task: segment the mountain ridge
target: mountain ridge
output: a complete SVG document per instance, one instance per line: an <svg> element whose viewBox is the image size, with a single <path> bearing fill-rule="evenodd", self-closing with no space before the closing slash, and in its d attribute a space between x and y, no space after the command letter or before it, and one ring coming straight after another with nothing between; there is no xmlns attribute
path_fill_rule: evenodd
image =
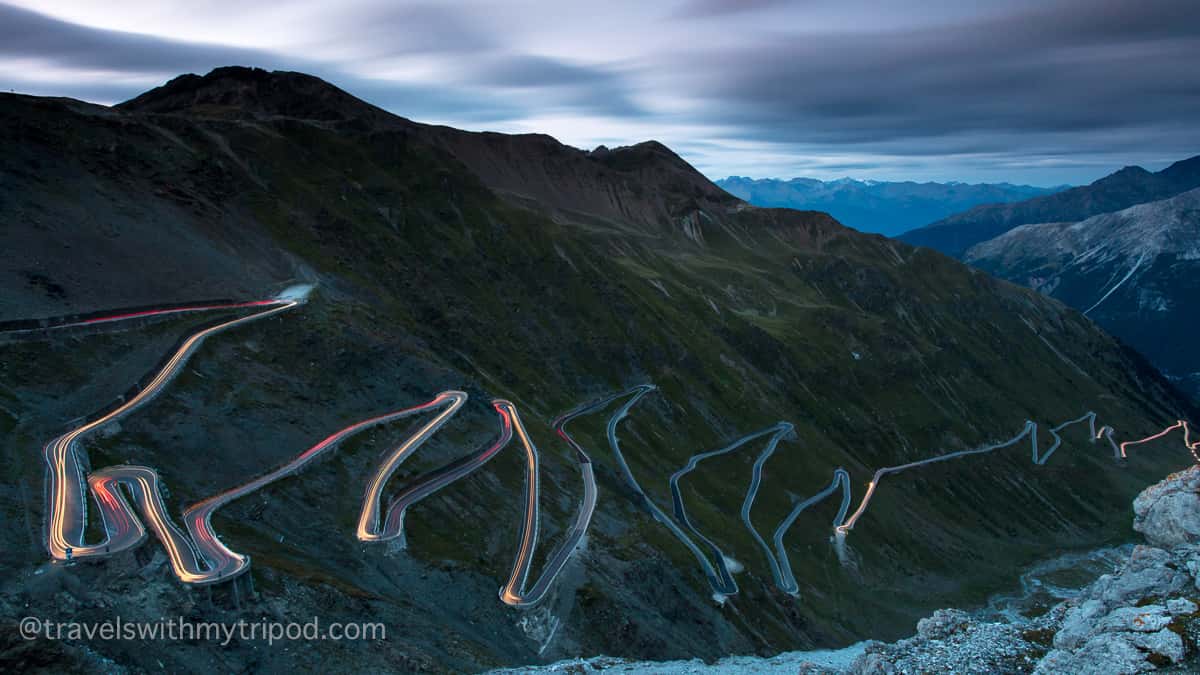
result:
<svg viewBox="0 0 1200 675"><path fill-rule="evenodd" d="M739 201L714 185L661 142L651 140L624 147L588 151L568 146L543 133L513 134L464 131L445 126L418 123L367 103L319 78L301 73L234 66L218 68L205 75L183 75L115 107L137 113L172 114L186 113L207 116L279 116L333 124L368 132L412 135L455 156L490 188L551 207L554 214L568 218L581 211L602 215L613 221L629 220L658 229L703 209L720 210L737 207ZM647 192L662 191L663 183L671 183L669 192L679 198L670 202L646 198Z"/></svg>
<svg viewBox="0 0 1200 675"><path fill-rule="evenodd" d="M975 245L964 254L965 261L1000 277L1035 288L1085 312L1107 330L1131 344L1192 395L1200 400L1200 358L1194 356L1193 337L1200 328L1194 317L1200 316L1200 287L1195 282L1200 273L1200 187L1163 200L1135 205L1119 211L1097 215L1076 223L1048 223L1021 225L994 239Z"/></svg>
<svg viewBox="0 0 1200 675"><path fill-rule="evenodd" d="M1163 199L1200 186L1200 154L1174 163L1158 172L1150 172L1141 167L1127 166L1088 185L1072 188L1056 194L1037 197L1018 203L983 205L902 234L896 238L911 244L929 247L959 258L973 245L994 238L1019 225L1052 222L1076 222L1092 216L1115 211L1138 204Z"/></svg>
<svg viewBox="0 0 1200 675"><path fill-rule="evenodd" d="M1044 188L1004 183L989 184L985 183L971 184L961 182L867 181L845 178L827 181L801 177L786 179L754 179L738 176L731 176L714 182L739 198L762 207L808 208L829 212L841 222L862 231L893 235L983 203L1017 201L1062 190L1069 186Z"/></svg>

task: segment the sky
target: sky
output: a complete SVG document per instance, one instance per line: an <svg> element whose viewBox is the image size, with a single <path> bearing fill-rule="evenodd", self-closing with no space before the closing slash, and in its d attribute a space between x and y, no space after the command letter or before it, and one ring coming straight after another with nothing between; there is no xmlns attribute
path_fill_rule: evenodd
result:
<svg viewBox="0 0 1200 675"><path fill-rule="evenodd" d="M667 144L708 176L795 177L1083 184L1132 163L1156 170L1200 151L1200 0L834 0L516 1L276 0L269 3L221 0L58 0L0 0L0 91L72 97L111 105L183 74L231 64L308 72L409 119L475 130L547 133L574 147L621 146L653 138Z"/></svg>

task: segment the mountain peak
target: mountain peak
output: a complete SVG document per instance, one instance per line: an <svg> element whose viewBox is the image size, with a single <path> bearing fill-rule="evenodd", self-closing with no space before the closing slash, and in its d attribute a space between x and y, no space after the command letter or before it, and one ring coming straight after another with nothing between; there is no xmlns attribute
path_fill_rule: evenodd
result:
<svg viewBox="0 0 1200 675"><path fill-rule="evenodd" d="M382 121L396 116L361 100L316 76L290 71L268 71L263 69L239 66L218 67L205 75L183 74L116 107L129 111L155 113L185 113L219 117L287 117L325 122L340 122L359 119Z"/></svg>
<svg viewBox="0 0 1200 675"><path fill-rule="evenodd" d="M1127 165L1106 177L1106 178L1150 175L1151 172L1140 166L1134 165Z"/></svg>
<svg viewBox="0 0 1200 675"><path fill-rule="evenodd" d="M657 140L647 140L633 145L619 147L611 149L601 146L589 154L591 158L601 162L611 168L624 171L634 170L659 165L668 166L699 176L699 172L668 147Z"/></svg>

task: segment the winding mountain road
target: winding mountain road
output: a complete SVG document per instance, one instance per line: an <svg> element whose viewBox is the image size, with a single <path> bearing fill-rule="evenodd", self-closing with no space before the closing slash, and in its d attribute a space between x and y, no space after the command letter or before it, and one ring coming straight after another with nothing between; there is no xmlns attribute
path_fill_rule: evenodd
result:
<svg viewBox="0 0 1200 675"><path fill-rule="evenodd" d="M95 473L85 481L77 447L80 441L100 428L129 414L152 400L181 369L188 359L206 338L225 330L286 311L306 301L308 288L297 288L271 300L216 306L149 311L89 319L77 325L101 323L164 314L212 309L266 308L249 315L230 320L199 331L185 340L152 379L131 398L106 414L50 441L42 450L47 466L47 517L46 546L51 557L61 560L107 555L138 545L144 537L145 530L117 485L126 485L167 550L175 573L185 582L198 583L215 580L200 564L195 551L184 536L170 521L162 501L157 473L146 467L115 466ZM104 540L94 544L85 543L87 486L94 490L104 527Z"/></svg>
<svg viewBox="0 0 1200 675"><path fill-rule="evenodd" d="M766 557L777 588L796 597L800 590L782 540L803 511L841 491L841 504L833 522L833 540L840 553L844 539L867 510L883 478L926 465L1010 448L1029 438L1033 465L1043 466L1062 444L1060 431L1087 422L1091 441L1106 440L1117 459L1126 457L1128 449L1181 430L1185 447L1200 464L1200 440L1192 441L1188 422L1181 420L1151 436L1118 444L1110 426L1097 427L1094 411L1047 429L1054 442L1044 451L1039 450L1039 424L1028 420L1020 432L1004 442L948 453L876 470L855 511L847 517L852 497L849 472L837 467L827 488L795 504L773 533L770 546L752 523L751 512L761 486L764 467L784 439L795 432L787 421L741 436L718 450L696 453L668 479L674 517L658 506L638 483L621 450L617 429L633 407L656 387L645 383L582 405L556 419L551 427L575 453L584 491L573 521L532 585L528 583L539 532L539 453L511 402L499 398L491 402L500 422L499 436L483 448L410 480L382 512L383 490L398 468L460 411L469 397L462 391L443 391L427 402L362 420L336 431L275 470L188 507L183 514L186 533L174 524L162 500L162 483L153 468L117 464L84 475L82 442L97 430L141 408L164 389L208 336L292 309L305 302L312 287L296 285L273 299L249 302L201 304L104 315L5 332L41 331L200 311L253 309L253 313L204 328L187 337L139 392L110 411L50 441L42 450L47 467L46 549L54 560L73 560L109 556L142 543L148 526L167 551L174 573L183 583L201 585L230 580L249 569L250 558L227 548L212 528L211 516L224 505L298 472L360 431L415 415L435 413L414 433L390 451L367 478L355 535L362 542L404 541L404 516L409 507L483 467L516 437L523 448L526 466L519 542L510 575L499 591L499 600L513 607L529 607L541 602L586 536L598 498L592 459L566 431L566 424L579 417L599 411L624 398L606 424L606 437L619 472L653 518L665 526L694 555L718 602L738 592L730 557L689 519L679 482L706 459L731 453L765 436L768 443L755 460L739 516ZM102 521L103 537L98 543L85 542L89 490L94 498Z"/></svg>
<svg viewBox="0 0 1200 675"><path fill-rule="evenodd" d="M744 525L763 550L778 588L785 593L798 597L799 589L783 543L784 535L804 510L841 491L841 504L833 522L833 543L843 561L844 539L867 510L883 477L932 464L969 456L990 453L1017 445L1026 437L1030 440L1032 460L1035 466L1043 466L1062 444L1061 432L1068 427L1086 422L1089 426L1089 439L1093 442L1103 439L1109 443L1116 459L1125 458L1129 447L1157 440L1177 429L1183 430L1183 444L1200 464L1200 440L1192 441L1188 422L1181 420L1151 436L1118 444L1111 426L1096 427L1097 415L1092 411L1047 430L1054 442L1044 451L1040 451L1038 439L1039 424L1027 420L1021 432L1003 442L939 455L901 465L879 468L874 474L858 506L850 517L846 516L853 497L849 473L841 467L834 470L831 483L822 491L796 504L775 530L773 537L774 552L768 547L750 519L750 512L760 487L764 464L775 452L778 444L793 428L785 422L743 436L721 449L693 455L669 480L676 520L670 519L640 487L624 459L615 435L616 426L642 397L655 389L650 385L643 385L617 395L635 394L610 420L608 438L622 473L655 519L664 524L696 557L717 601L721 601L738 590L726 563L729 559L715 542L700 532L688 518L678 484L680 478L693 470L699 462L707 458L731 452L753 440L770 435L767 446L755 462L740 513ZM680 528L680 523L709 548L720 564L719 572L692 538Z"/></svg>
<svg viewBox="0 0 1200 675"><path fill-rule="evenodd" d="M117 465L94 471L84 479L81 442L95 431L139 409L161 392L205 339L216 333L290 309L306 301L309 288L300 286L268 301L201 305L120 313L32 329L44 330L192 312L254 308L260 311L201 330L188 337L136 396L107 413L47 443L42 454L48 466L46 548L53 559L78 560L112 555L142 543L147 529L136 513L140 512L166 550L176 576L186 584L202 585L230 580L249 569L250 558L228 548L211 527L212 514L225 505L299 471L352 436L370 428L415 415L437 412L414 433L390 451L368 478L356 531L357 538L365 543L404 539L404 515L409 507L484 466L510 442L515 432L525 451L527 470L521 540L511 576L500 590L501 601L519 608L534 605L544 597L586 533L596 502L596 482L589 457L564 429L569 420L605 407L613 397L579 407L554 422L555 431L576 453L584 485L583 499L574 523L549 559L542 574L528 590L527 583L538 536L539 514L539 455L512 402L498 399L491 402L502 423L499 437L482 450L414 478L400 491L381 518L382 491L398 467L444 426L468 400L466 392L444 391L428 402L359 421L332 434L273 471L188 507L183 514L187 534L173 523L161 497L163 487L156 471L146 466ZM96 502L105 534L99 543L84 542L89 489Z"/></svg>

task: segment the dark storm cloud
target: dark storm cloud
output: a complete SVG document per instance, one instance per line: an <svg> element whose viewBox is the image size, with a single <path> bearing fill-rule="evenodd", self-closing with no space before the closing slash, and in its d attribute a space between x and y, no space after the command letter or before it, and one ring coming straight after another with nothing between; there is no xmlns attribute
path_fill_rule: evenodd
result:
<svg viewBox="0 0 1200 675"><path fill-rule="evenodd" d="M359 48L359 55L378 59L413 54L435 55L451 60L456 82L487 88L539 90L539 104L551 107L569 107L612 116L634 116L643 113L628 95L627 85L618 73L599 67L585 66L525 52L517 45L497 39L504 31L488 25L471 13L459 10L450 5L400 5L382 3L368 10L350 15L341 21L337 40L351 39Z"/></svg>
<svg viewBox="0 0 1200 675"><path fill-rule="evenodd" d="M377 58L416 53L447 53L458 58L462 73L458 83L407 82L348 74L326 64L271 51L194 43L78 25L0 2L0 61L6 58L45 60L58 68L109 71L138 80L156 76L166 79L188 71L202 74L222 65L243 65L305 72L327 79L359 97L409 117L433 119L452 117L457 120L485 122L522 117L529 110L518 101L489 89L518 88L558 89L557 96L542 92L541 105L581 109L600 114L631 115L638 112L614 74L506 50L482 29L447 9L431 6L388 9L368 22L359 16L342 37L371 48L368 55ZM147 88L139 80L107 83L72 83L68 93L56 84L23 83L22 92L41 95L69 95L95 101L119 101L134 97Z"/></svg>
<svg viewBox="0 0 1200 675"><path fill-rule="evenodd" d="M676 15L682 18L705 18L747 13L767 8L783 6L795 0L690 0L677 10Z"/></svg>
<svg viewBox="0 0 1200 675"><path fill-rule="evenodd" d="M1200 3L1189 0L1156 0L1149 2L1071 2L1012 16L901 32L777 37L751 46L680 53L672 57L676 70L703 103L704 115L761 140L841 144L887 143L892 149L921 154L932 152L986 152L1010 148L1014 137L1031 134L1039 142L1053 143L1059 137L1119 132L1149 123L1183 130L1200 116Z"/></svg>
<svg viewBox="0 0 1200 675"><path fill-rule="evenodd" d="M59 20L34 12L0 3L0 57L45 59L58 66L108 70L135 73L177 73L207 70L222 65L249 63L270 67L281 60L267 52L215 45L198 45L130 33L100 30Z"/></svg>

